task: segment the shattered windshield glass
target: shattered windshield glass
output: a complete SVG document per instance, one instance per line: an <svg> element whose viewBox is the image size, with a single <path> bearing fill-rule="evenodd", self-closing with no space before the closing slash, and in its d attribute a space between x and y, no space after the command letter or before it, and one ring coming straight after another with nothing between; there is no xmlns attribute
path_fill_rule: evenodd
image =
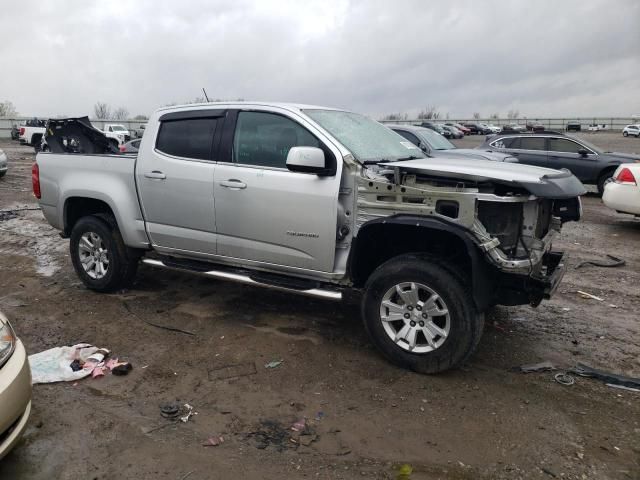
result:
<svg viewBox="0 0 640 480"><path fill-rule="evenodd" d="M373 163L381 161L394 161L402 159L419 158L424 158L424 155L419 148L383 125L365 116L349 112L329 110L306 109L304 112L343 144L354 156L358 160L364 163Z"/></svg>

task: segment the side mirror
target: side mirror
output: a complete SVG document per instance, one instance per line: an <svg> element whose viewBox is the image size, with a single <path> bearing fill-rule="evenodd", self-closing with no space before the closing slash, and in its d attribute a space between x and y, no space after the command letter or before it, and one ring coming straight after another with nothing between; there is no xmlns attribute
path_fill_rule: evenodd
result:
<svg viewBox="0 0 640 480"><path fill-rule="evenodd" d="M312 147L300 146L290 148L287 157L286 164L288 169L293 172L307 173L321 175L327 175L329 171L327 167L324 153L320 148Z"/></svg>
<svg viewBox="0 0 640 480"><path fill-rule="evenodd" d="M583 148L579 150L578 149L578 154L583 157L586 157L589 153L589 151Z"/></svg>
<svg viewBox="0 0 640 480"><path fill-rule="evenodd" d="M428 153L428 149L427 145L423 142L420 142L419 147L423 152Z"/></svg>

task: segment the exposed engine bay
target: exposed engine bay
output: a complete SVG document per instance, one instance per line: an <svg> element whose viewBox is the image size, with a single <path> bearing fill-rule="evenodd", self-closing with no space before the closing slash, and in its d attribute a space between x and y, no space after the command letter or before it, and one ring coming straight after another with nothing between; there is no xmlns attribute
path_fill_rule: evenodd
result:
<svg viewBox="0 0 640 480"><path fill-rule="evenodd" d="M446 222L451 222L467 228L474 236L477 244L499 269L511 272L534 273L546 253L550 251L552 242L564 222L578 220L581 214L579 195L585 188L570 173L549 171L557 174L535 182L515 181L470 175L447 174L439 171L435 174L422 168L407 168L403 165L388 163L363 169L359 180L357 229L369 220L406 213L435 216ZM563 195L548 195L554 188L563 191ZM561 182L561 186L545 185L545 182Z"/></svg>

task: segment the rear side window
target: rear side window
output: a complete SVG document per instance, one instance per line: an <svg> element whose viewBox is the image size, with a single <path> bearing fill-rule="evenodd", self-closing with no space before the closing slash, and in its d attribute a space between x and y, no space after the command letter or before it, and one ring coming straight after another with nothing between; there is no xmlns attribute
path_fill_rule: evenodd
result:
<svg viewBox="0 0 640 480"><path fill-rule="evenodd" d="M416 136L409 132L402 130L393 130L397 133L414 144L414 145L418 146L420 145L420 141L419 140Z"/></svg>
<svg viewBox="0 0 640 480"><path fill-rule="evenodd" d="M137 140L133 142L132 141L132 145L136 148L139 148L141 141L142 140Z"/></svg>
<svg viewBox="0 0 640 480"><path fill-rule="evenodd" d="M497 140L491 143L491 146L498 148L503 148L516 149L520 148L520 137L506 137Z"/></svg>
<svg viewBox="0 0 640 480"><path fill-rule="evenodd" d="M211 153L214 135L218 119L216 118L195 118L191 119L183 119L162 121L156 144L156 149L164 153L175 156L194 159L211 160L212 156Z"/></svg>
<svg viewBox="0 0 640 480"><path fill-rule="evenodd" d="M545 138L539 137L520 137L520 145L518 148L525 150L545 150ZM514 146L510 148L515 148Z"/></svg>
<svg viewBox="0 0 640 480"><path fill-rule="evenodd" d="M550 145L549 150L555 152L574 153L578 153L579 150L584 149L584 147L577 143L567 139L561 138L550 138Z"/></svg>
<svg viewBox="0 0 640 480"><path fill-rule="evenodd" d="M280 168L286 168L286 161L289 150L296 146L306 146L322 148L320 141L313 136L310 132L300 125L284 116L263 112L239 112L233 146L233 161L238 164Z"/></svg>

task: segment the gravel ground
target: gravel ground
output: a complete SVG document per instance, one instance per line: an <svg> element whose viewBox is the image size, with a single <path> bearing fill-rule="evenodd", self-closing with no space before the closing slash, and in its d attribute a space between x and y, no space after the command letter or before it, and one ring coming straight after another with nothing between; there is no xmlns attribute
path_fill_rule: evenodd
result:
<svg viewBox="0 0 640 480"><path fill-rule="evenodd" d="M32 417L22 443L0 463L0 479L168 479L397 478L402 464L412 466L411 479L640 479L640 393L610 388L599 381L580 377L569 387L556 383L551 372L524 374L512 370L517 365L548 360L565 369L579 362L628 375L640 376L640 220L608 210L595 195L584 196L584 220L566 225L556 247L569 253L569 270L555 298L537 307L499 307L488 313L485 332L478 351L463 369L438 376L423 376L398 369L381 358L367 340L360 323L357 302L328 303L255 288L141 267L133 289L106 296L87 291L75 276L67 253L68 245L44 221L30 192L31 150L6 141L0 144L10 157L10 173L0 181L0 211L15 210L14 214L0 214L0 308L9 316L30 353L83 341L111 349L114 355L131 361L135 369L127 376L34 386ZM584 136L607 149L639 153L640 140L602 133ZM164 402L190 403L198 414L185 423L162 419L159 408ZM584 260L602 258L607 252L626 259L625 267L608 269L588 266L576 271L572 266ZM302 436L290 430L291 424L305 416L308 422ZM201 445L213 435L225 438L219 447ZM468 147L479 144L481 137L468 137L456 143ZM192 334L167 331L144 322L177 327ZM605 300L582 299L575 291L587 291ZM264 368L270 361L283 361L276 368Z"/></svg>

